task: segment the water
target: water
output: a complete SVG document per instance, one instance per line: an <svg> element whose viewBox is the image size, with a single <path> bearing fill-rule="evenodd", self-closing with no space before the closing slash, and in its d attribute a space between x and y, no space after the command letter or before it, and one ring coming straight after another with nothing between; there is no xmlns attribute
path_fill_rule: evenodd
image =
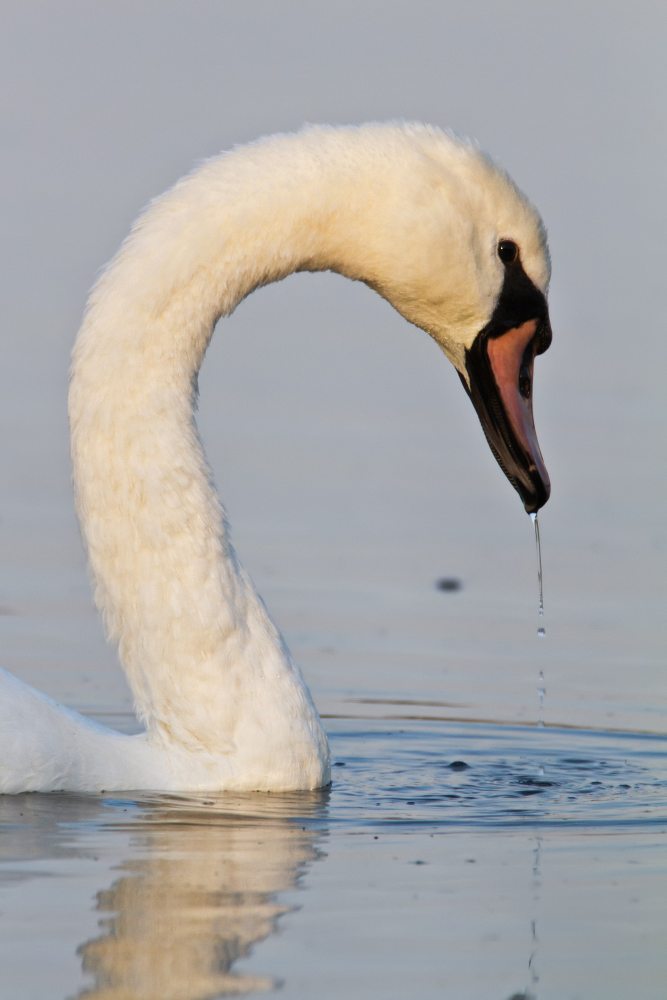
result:
<svg viewBox="0 0 667 1000"><path fill-rule="evenodd" d="M541 618L544 614L542 572L542 563L540 538L538 516L537 512L530 515L534 525L536 546L538 579L538 613ZM537 724L538 728L544 728L544 723L543 714L546 691L544 684L544 672L540 669L539 674L538 694L539 704L539 712ZM538 638L545 638L545 628L541 625L537 630Z"/></svg>
<svg viewBox="0 0 667 1000"><path fill-rule="evenodd" d="M518 727L425 723L397 731L378 724L346 730L341 721L332 735L332 752L336 761L345 762L345 770L335 772L336 783L331 795L337 823L384 822L417 824L437 821L440 826L465 825L502 827L529 822L533 826L646 824L652 816L662 828L667 818L667 737L621 735L549 728L539 735L531 728ZM539 773L549 772L547 781Z"/></svg>
<svg viewBox="0 0 667 1000"><path fill-rule="evenodd" d="M544 726L543 712L544 710L544 699L546 695L546 689L544 686L544 673L541 669L539 672L538 685L538 691L537 689L539 705L538 723L537 724L539 728Z"/></svg>
<svg viewBox="0 0 667 1000"><path fill-rule="evenodd" d="M534 526L536 547L538 584L538 616L543 617L544 613L542 563L538 513L536 512L529 514ZM544 635L544 629L538 629L538 634Z"/></svg>
<svg viewBox="0 0 667 1000"><path fill-rule="evenodd" d="M25 795L0 799L0 996L5 1000L73 996L97 1000L200 1000L237 994L260 995L281 986L281 998L350 996L466 1000L488 995L503 1000L530 987L539 1000L661 998L667 975L667 950L663 948L667 814L667 738L561 730L412 721L397 725L368 721L331 720L329 727L335 779L331 790L290 795L213 795L119 794L96 797Z"/></svg>

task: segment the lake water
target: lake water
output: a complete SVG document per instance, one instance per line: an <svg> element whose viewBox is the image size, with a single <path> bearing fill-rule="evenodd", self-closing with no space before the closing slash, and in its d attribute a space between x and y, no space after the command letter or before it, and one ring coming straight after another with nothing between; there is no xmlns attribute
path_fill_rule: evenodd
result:
<svg viewBox="0 0 667 1000"><path fill-rule="evenodd" d="M484 998L661 998L667 981L666 927L667 739L566 730L416 721L410 717L392 722L329 721L335 780L331 790L290 795L182 796L144 793L94 797L24 795L0 799L2 846L0 866L0 996L20 1000L36 997L138 998L191 1000L280 990L285 997Z"/></svg>
<svg viewBox="0 0 667 1000"><path fill-rule="evenodd" d="M554 495L540 516L546 616L539 620L533 526L491 455L456 373L427 336L411 328L371 291L332 275L299 275L253 294L216 332L201 375L199 424L239 552L305 674L330 736L335 768L331 790L295 796L19 796L0 799L0 1000L206 1000L236 994L309 998L499 1000L663 1000L667 992L667 581L664 251L666 169L664 10L656 4L559 3L338 0L329 6L282 0L221 4L217 0L54 4L6 3L0 37L3 257L0 485L0 664L63 702L122 731L136 732L130 694L93 606L70 493L66 400L69 354L89 286L143 204L202 158L259 135L298 128L304 121L427 120L475 137L505 165L544 213L555 267L550 299L554 346L536 362L535 415ZM459 580L459 589L437 589L442 578Z"/></svg>

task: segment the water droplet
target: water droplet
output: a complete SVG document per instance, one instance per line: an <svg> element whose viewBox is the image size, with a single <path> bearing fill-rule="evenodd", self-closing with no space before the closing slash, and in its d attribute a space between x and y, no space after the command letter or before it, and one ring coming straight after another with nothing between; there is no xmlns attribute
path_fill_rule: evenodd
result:
<svg viewBox="0 0 667 1000"><path fill-rule="evenodd" d="M544 612L543 597L542 563L541 554L541 547L539 527L538 516L536 512L529 515L533 522L535 533L537 559L538 577L538 591L539 595L538 614L542 617Z"/></svg>
<svg viewBox="0 0 667 1000"><path fill-rule="evenodd" d="M543 619L544 615L541 548L539 526L537 512L529 514L534 525L537 561L538 581L538 616ZM544 686L544 673L540 669L539 674L538 696L539 700L539 711L537 724L538 728L544 728L543 714L544 708L544 699L546 694L546 690ZM536 631L539 639L545 638L545 629L541 624Z"/></svg>

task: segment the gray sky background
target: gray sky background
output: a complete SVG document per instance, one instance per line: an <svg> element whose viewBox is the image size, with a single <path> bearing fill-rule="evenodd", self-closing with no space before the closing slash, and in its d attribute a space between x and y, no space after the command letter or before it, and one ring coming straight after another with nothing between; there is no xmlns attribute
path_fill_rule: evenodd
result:
<svg viewBox="0 0 667 1000"><path fill-rule="evenodd" d="M369 120L420 119L471 136L503 164L540 209L548 227L554 267L551 300L554 347L538 362L536 400L538 433L555 489L543 518L548 598L577 631L589 606L607 630L608 649L618 645L611 618L630 627L629 651L656 664L664 645L665 485L665 232L667 9L662 3L382 0L288 0L5 3L0 4L0 150L2 324L0 497L4 498L5 576L0 600L18 602L51 570L50 604L59 587L85 593L85 577L71 512L66 404L68 355L94 275L114 252L142 206L203 158L266 133L295 130L305 122L357 123ZM202 374L201 427L242 556L263 588L280 579L360 581L425 586L442 571L470 580L470 614L482 618L503 588L534 609L534 570L522 507L496 466L455 373L424 335L411 329L369 290L326 276L299 276L252 296L216 336ZM5 663L11 670L34 657L29 622ZM78 582L64 585L66 566Z"/></svg>
<svg viewBox="0 0 667 1000"><path fill-rule="evenodd" d="M283 2L115 2L3 3L0 39L2 176L4 349L11 355L1 374L14 388L22 379L21 418L41 419L43 392L55 389L50 425L62 411L62 371L89 286L98 268L111 256L141 207L200 159L263 134L297 129L305 122L358 122L396 118L425 120L475 138L507 167L541 210L548 225L554 263L552 306L556 339L543 378L561 378L568 389L599 387L643 395L659 390L665 368L663 296L665 205L665 8L661 3L423 2ZM47 368L36 397L31 397L37 368Z"/></svg>

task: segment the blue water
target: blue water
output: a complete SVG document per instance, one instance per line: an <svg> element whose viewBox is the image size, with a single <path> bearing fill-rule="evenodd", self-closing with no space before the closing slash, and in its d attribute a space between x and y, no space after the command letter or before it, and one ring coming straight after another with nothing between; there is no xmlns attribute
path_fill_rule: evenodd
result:
<svg viewBox="0 0 667 1000"><path fill-rule="evenodd" d="M4 1000L65 1000L68 996L105 1000L204 1000L233 995L259 995L280 988L283 997L489 998L665 998L667 963L667 738L643 735L457 723L329 719L334 781L330 790L289 795L217 795L117 794L97 797L34 794L0 798L0 997Z"/></svg>
<svg viewBox="0 0 667 1000"><path fill-rule="evenodd" d="M391 730L381 723L336 732L331 741L335 760L345 765L334 769L335 783L330 796L334 822L406 824L473 825L479 828L513 826L529 822L534 826L583 826L667 824L667 737L548 728L412 722L409 729Z"/></svg>

